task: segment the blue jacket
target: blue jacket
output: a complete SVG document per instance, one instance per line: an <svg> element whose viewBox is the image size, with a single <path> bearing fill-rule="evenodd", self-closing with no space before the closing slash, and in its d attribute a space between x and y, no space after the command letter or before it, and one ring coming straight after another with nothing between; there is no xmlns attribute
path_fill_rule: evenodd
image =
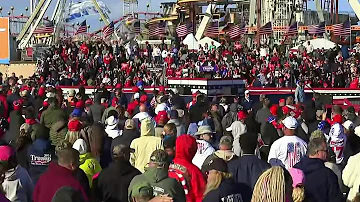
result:
<svg viewBox="0 0 360 202"><path fill-rule="evenodd" d="M231 179L226 179L221 182L221 183L217 189L213 190L206 194L202 202L250 202L251 200L252 194L252 190L242 184L237 184Z"/></svg>
<svg viewBox="0 0 360 202"><path fill-rule="evenodd" d="M29 174L34 184L38 181L39 177L46 171L51 161L56 161L57 159L55 154L55 150L54 146L52 146L50 141L48 140L40 139L36 139L33 143L28 149Z"/></svg>
<svg viewBox="0 0 360 202"><path fill-rule="evenodd" d="M326 167L325 168L324 162L320 159L310 158L306 156L293 167L300 169L304 172L305 177L305 181L304 185L305 189L305 201L312 202L340 202L345 201L341 192L338 181L337 177L333 171Z"/></svg>
<svg viewBox="0 0 360 202"><path fill-rule="evenodd" d="M252 191L257 181L257 180L262 173L266 170L270 168L270 165L266 162L258 158L257 156L253 155L245 155L228 163L228 168L229 172L233 175L235 182L239 183L243 183L250 187Z"/></svg>
<svg viewBox="0 0 360 202"><path fill-rule="evenodd" d="M247 110L252 109L252 104L253 106L254 102L253 100L249 98L249 100L243 99L242 98L241 105L242 105L244 110Z"/></svg>

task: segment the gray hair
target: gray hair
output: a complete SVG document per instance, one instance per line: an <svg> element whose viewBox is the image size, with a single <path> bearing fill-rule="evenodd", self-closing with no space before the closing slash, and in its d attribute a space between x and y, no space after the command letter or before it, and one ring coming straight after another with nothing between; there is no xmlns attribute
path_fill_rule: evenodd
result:
<svg viewBox="0 0 360 202"><path fill-rule="evenodd" d="M318 151L323 151L321 150L327 149L323 147L323 144L327 144L326 143L325 139L321 138L315 138L311 140L310 141L308 145L308 154L309 156L313 156L317 154Z"/></svg>

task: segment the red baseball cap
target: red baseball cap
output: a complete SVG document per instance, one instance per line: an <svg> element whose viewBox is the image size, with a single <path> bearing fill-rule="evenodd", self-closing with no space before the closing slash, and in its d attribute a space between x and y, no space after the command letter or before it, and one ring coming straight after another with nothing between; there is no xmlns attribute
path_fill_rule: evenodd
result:
<svg viewBox="0 0 360 202"><path fill-rule="evenodd" d="M247 114L243 111L239 111L238 114L238 119L240 120L244 120L247 116Z"/></svg>

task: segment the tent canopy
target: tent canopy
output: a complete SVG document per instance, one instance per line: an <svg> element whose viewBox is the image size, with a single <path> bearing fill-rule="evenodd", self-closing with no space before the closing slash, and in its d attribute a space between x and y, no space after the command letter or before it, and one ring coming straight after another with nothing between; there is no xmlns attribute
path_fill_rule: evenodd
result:
<svg viewBox="0 0 360 202"><path fill-rule="evenodd" d="M198 41L197 41L192 33L191 33L187 35L183 41L183 44L187 45L189 50L197 50L199 46L199 45Z"/></svg>
<svg viewBox="0 0 360 202"><path fill-rule="evenodd" d="M327 50L328 49L334 48L336 45L335 43L326 39L322 38L319 38L315 39L309 40L311 45L313 45L314 49L321 49L323 48ZM292 48L291 47L290 51L295 51L295 52L297 51L299 46L296 46ZM305 46L307 46L308 41L306 41L302 44Z"/></svg>

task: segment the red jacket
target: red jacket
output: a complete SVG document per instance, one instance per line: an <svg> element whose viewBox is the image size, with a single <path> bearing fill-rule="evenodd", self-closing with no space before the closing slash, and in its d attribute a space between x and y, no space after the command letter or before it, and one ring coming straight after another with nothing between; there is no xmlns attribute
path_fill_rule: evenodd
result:
<svg viewBox="0 0 360 202"><path fill-rule="evenodd" d="M4 114L0 114L0 117L8 118L8 112L9 114L8 109L8 104L6 98L6 96L2 94L0 96L0 101L4 108Z"/></svg>
<svg viewBox="0 0 360 202"><path fill-rule="evenodd" d="M67 186L74 188L76 190L81 192L85 200L88 201L88 198L83 188L80 183L73 175L71 171L55 163L50 163L48 170L40 177L35 187L33 194L33 202L51 202L53 197L58 189L62 187Z"/></svg>
<svg viewBox="0 0 360 202"><path fill-rule="evenodd" d="M176 150L174 162L174 166L180 165L182 167L186 168L186 172L184 176L187 176L189 184L188 186L184 185L183 184L184 190L186 186L188 190L188 194L186 194L186 202L201 202L203 198L206 184L203 175L199 169L199 168L195 166L192 162L192 160L196 153L197 149L197 144L195 138L189 135L180 135L176 140ZM169 177L179 180L178 174L169 170Z"/></svg>

